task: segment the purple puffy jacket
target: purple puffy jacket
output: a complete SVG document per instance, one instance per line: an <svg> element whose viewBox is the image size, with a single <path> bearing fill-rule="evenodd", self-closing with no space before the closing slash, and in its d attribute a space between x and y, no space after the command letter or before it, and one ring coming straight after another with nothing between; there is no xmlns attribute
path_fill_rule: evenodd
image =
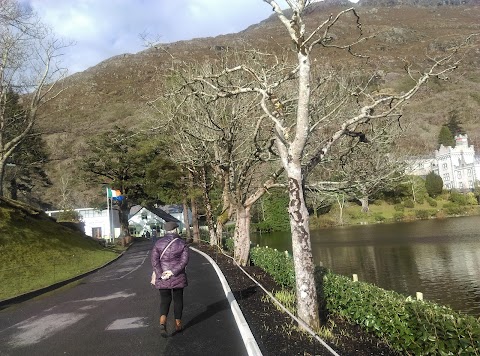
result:
<svg viewBox="0 0 480 356"><path fill-rule="evenodd" d="M189 260L189 250L184 240L176 233L167 233L164 237L158 240L155 244L152 250L151 261L153 269L156 274L156 280L155 287L158 289L164 289L183 288L188 286L185 268ZM160 278L163 272L169 270L174 274L169 279L163 280ZM168 248L163 255L160 262L160 256L168 244L175 238L178 238Z"/></svg>

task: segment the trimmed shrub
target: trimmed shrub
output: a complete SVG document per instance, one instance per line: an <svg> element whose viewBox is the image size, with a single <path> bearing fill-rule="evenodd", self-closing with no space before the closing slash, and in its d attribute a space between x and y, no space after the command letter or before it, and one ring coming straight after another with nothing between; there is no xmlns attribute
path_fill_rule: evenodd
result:
<svg viewBox="0 0 480 356"><path fill-rule="evenodd" d="M426 199L428 204L432 207L437 207L438 204L436 200L430 197L427 197Z"/></svg>
<svg viewBox="0 0 480 356"><path fill-rule="evenodd" d="M460 206L464 206L467 205L467 199L466 195L463 194L455 191L452 191L450 194L448 201L455 203Z"/></svg>
<svg viewBox="0 0 480 356"><path fill-rule="evenodd" d="M472 192L470 192L466 194L467 204L470 205L478 205L478 202L476 197L474 193Z"/></svg>
<svg viewBox="0 0 480 356"><path fill-rule="evenodd" d="M295 275L293 262L293 258L286 252L281 252L275 249L260 247L255 247L251 249L250 254L251 260L253 264L261 268L271 275L275 281L285 287L295 289Z"/></svg>
<svg viewBox="0 0 480 356"><path fill-rule="evenodd" d="M415 216L419 219L428 219L430 215L430 211L421 209L415 211Z"/></svg>
<svg viewBox="0 0 480 356"><path fill-rule="evenodd" d="M402 354L425 355L450 355L457 354L474 355L480 353L480 322L474 317L453 311L451 308L425 301L418 301L395 292L385 290L365 282L355 282L344 276L337 275L317 266L315 274L317 292L324 297L327 310L359 325L363 328L388 342L390 346ZM280 284L291 289L295 288L294 268L292 258L286 254L273 249L257 247L252 249L252 261L267 272Z"/></svg>
<svg viewBox="0 0 480 356"><path fill-rule="evenodd" d="M386 218L381 214L383 213L378 212L374 214L374 220L378 222L382 222L386 220Z"/></svg>
<svg viewBox="0 0 480 356"><path fill-rule="evenodd" d="M443 189L443 181L441 177L433 172L431 172L426 176L425 183L425 187L429 196L431 197L435 197L441 194Z"/></svg>
<svg viewBox="0 0 480 356"><path fill-rule="evenodd" d="M461 215L465 213L465 209L464 207L452 202L448 202L443 205L443 208L448 215Z"/></svg>
<svg viewBox="0 0 480 356"><path fill-rule="evenodd" d="M360 325L367 330L386 340L395 349L403 354L425 355L476 354L480 353L480 323L472 316L462 314L454 311L450 308L433 303L415 300L392 291L387 291L370 284L362 282L353 282L347 277L326 273L323 278L323 290L328 310Z"/></svg>
<svg viewBox="0 0 480 356"><path fill-rule="evenodd" d="M394 210L401 212L403 212L405 207L401 204L397 204L395 205L394 206Z"/></svg>
<svg viewBox="0 0 480 356"><path fill-rule="evenodd" d="M408 199L404 201L404 207L409 208L414 208L415 204L414 206L414 203L412 199Z"/></svg>

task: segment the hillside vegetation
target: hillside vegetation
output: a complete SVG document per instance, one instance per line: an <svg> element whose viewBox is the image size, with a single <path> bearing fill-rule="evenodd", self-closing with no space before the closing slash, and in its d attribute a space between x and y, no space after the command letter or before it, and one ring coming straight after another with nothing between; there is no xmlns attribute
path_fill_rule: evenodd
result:
<svg viewBox="0 0 480 356"><path fill-rule="evenodd" d="M112 260L118 256L118 251L104 248L100 243L75 230L62 226L44 214L28 206L1 198L0 203L0 278L2 282L0 288L0 300L2 300L34 290L39 289L84 273L100 266Z"/></svg>
<svg viewBox="0 0 480 356"><path fill-rule="evenodd" d="M146 103L165 92L165 86L173 70L185 63L197 63L218 61L224 52L252 48L279 54L284 53L291 45L283 26L275 16L271 17L238 33L208 38L201 38L156 46L135 54L125 54L111 58L83 72L74 74L65 80L66 88L54 103L44 108L39 127L46 135L53 162L47 169L54 186L36 190L43 200L53 206L57 206L62 187L60 181L77 180L75 188L78 193L76 200L77 205L87 205L95 196L80 178L76 163L85 153L85 142L88 138L111 129L116 125L121 127L150 129L149 119L158 114L151 112ZM405 63L421 64L426 62L429 50L444 50L473 33L480 33L480 6L474 1L469 4L458 6L441 6L436 2L422 2L423 6L404 5L399 2L366 1L356 4L341 2L314 3L308 9L306 18L307 28L320 23L331 14L335 14L349 6L355 6L365 35L374 37L357 49L360 53L370 56L368 60L355 58L341 51L318 49L312 57L315 66L329 65L346 70L364 72L366 76L374 75L380 91L396 90L401 91L412 83L404 71ZM451 111L456 110L471 143L480 149L480 126L477 122L480 109L480 50L474 46L448 81L434 80L404 109L401 125L405 134L396 147L406 149L413 154L431 154L435 148L440 127L447 122ZM339 22L335 30L335 40L346 42L353 32L351 22Z"/></svg>

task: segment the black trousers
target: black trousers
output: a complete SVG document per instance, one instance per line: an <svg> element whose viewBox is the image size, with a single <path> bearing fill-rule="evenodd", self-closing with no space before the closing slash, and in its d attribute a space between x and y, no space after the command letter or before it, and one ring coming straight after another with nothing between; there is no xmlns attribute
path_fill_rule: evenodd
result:
<svg viewBox="0 0 480 356"><path fill-rule="evenodd" d="M175 289L159 289L160 295L160 315L168 315L168 313L173 295L174 309L174 315L175 319L181 319L183 310L183 288L177 288Z"/></svg>

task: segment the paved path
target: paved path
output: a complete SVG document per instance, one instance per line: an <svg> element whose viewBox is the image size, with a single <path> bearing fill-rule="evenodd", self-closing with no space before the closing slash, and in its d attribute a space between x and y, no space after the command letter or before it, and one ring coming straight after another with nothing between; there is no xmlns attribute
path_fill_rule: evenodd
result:
<svg viewBox="0 0 480 356"><path fill-rule="evenodd" d="M184 312L183 321L185 329L183 333L165 338L160 337L158 323L159 314L158 309L159 298L158 291L149 284L151 272L150 259L150 242L146 241L134 244L119 260L85 278L57 290L0 311L0 355L118 355L247 355L246 349L219 279L210 263L202 256L192 250L187 268L189 284L184 293ZM173 329L173 310L171 309L167 326L170 334Z"/></svg>

